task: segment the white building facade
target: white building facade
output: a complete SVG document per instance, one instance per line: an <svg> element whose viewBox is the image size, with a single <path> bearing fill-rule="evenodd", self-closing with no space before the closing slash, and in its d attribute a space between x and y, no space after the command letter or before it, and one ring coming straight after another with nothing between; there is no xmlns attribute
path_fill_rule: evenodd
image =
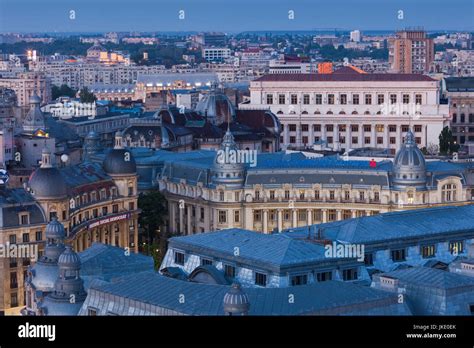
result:
<svg viewBox="0 0 474 348"><path fill-rule="evenodd" d="M345 67L331 74L272 74L264 76L250 83L250 104L240 104L239 108L268 108L279 117L284 129L281 141L284 147L303 148L322 140L326 141L329 147L337 149L348 149L365 147L388 148L393 155L400 146L406 134L411 126L415 135L415 141L420 148L439 143L438 137L443 127L448 122L449 112L448 105L440 104L440 93L439 82L427 76L407 74L369 74L358 72L350 67Z"/></svg>

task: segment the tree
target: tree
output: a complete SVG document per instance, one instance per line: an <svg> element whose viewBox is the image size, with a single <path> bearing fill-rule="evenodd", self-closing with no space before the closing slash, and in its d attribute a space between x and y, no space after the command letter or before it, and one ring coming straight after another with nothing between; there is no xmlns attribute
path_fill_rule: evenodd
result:
<svg viewBox="0 0 474 348"><path fill-rule="evenodd" d="M77 90L75 90L71 88L65 84L64 84L59 87L55 85L52 86L52 99L54 100L58 98L63 96L67 96L72 98L76 96Z"/></svg>
<svg viewBox="0 0 474 348"><path fill-rule="evenodd" d="M158 267L162 260L166 251L169 235L163 227L164 223L164 218L167 214L167 203L164 197L157 188L144 193L140 193L138 200L138 207L141 211L138 221L144 233L143 233L147 240L147 243L145 249L148 255L154 256L155 266Z"/></svg>
<svg viewBox="0 0 474 348"><path fill-rule="evenodd" d="M87 87L85 87L81 89L79 95L80 93L80 99L81 103L92 103L96 101L97 99L95 95L91 92L89 91Z"/></svg>
<svg viewBox="0 0 474 348"><path fill-rule="evenodd" d="M454 152L458 152L459 146L452 135L452 132L448 126L447 126L445 127L444 127L439 136L439 149L440 153L446 155L446 154L450 154Z"/></svg>

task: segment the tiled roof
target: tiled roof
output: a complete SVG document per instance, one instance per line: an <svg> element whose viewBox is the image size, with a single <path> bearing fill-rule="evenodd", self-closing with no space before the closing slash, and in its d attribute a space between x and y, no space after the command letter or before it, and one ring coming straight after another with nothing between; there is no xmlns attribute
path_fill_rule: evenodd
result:
<svg viewBox="0 0 474 348"><path fill-rule="evenodd" d="M335 240L350 243L363 243L363 244L393 241L400 241L404 239L434 237L448 233L463 232L474 234L474 205L468 205L464 206L450 206L385 213L372 216L356 218L321 224L312 226L310 230L314 239L319 228L322 232L323 239ZM308 227L295 228L284 231L287 236L300 239L308 237ZM380 231L380 233L374 233L374 231Z"/></svg>
<svg viewBox="0 0 474 348"><path fill-rule="evenodd" d="M229 260L234 260L242 263L246 262L283 268L299 264L306 264L328 258L324 255L325 251L324 246L305 242L293 239L281 234L264 234L246 230L234 228L218 231L180 237L175 237L170 239L170 246L202 254L219 256ZM238 256L235 255L235 248L238 248Z"/></svg>
<svg viewBox="0 0 474 348"><path fill-rule="evenodd" d="M437 269L426 267L413 267L405 269L398 270L378 275L383 277L387 276L391 278L399 279L405 283L427 287L431 287L443 289L448 289L464 287L468 286L474 288L474 278Z"/></svg>
<svg viewBox="0 0 474 348"><path fill-rule="evenodd" d="M113 311L111 304L116 303L119 314L132 315L140 314L138 306L151 311L150 305L174 311L181 314L194 315L224 315L223 302L224 295L229 290L229 286L204 284L184 281L162 276L156 273L148 272L143 272L138 274L128 276L121 281L107 284L93 284L94 291L90 292L81 314L85 314L84 309L89 305L96 305L96 300ZM245 288L244 290L248 295L250 302L249 315L292 315L315 314L347 314L358 311L368 313L375 307L382 307L396 304L396 295L368 287L337 281L328 281L309 285L281 288ZM288 301L290 293L296 299L293 304ZM184 294L185 302L180 302L179 297ZM121 301L116 297L126 298ZM135 310L135 314L129 312ZM404 314L410 314L407 310Z"/></svg>

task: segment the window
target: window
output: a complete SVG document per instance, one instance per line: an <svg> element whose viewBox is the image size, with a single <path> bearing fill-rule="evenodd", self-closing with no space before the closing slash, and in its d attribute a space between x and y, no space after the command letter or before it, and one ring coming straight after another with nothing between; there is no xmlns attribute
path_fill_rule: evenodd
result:
<svg viewBox="0 0 474 348"><path fill-rule="evenodd" d="M360 201L364 201L365 199L365 192L363 191L359 191L359 199Z"/></svg>
<svg viewBox="0 0 474 348"><path fill-rule="evenodd" d="M364 125L363 128L364 128L364 132L370 132L371 130L371 125Z"/></svg>
<svg viewBox="0 0 474 348"><path fill-rule="evenodd" d="M204 221L205 213L204 207L203 209L201 206L200 211L200 220L203 221Z"/></svg>
<svg viewBox="0 0 474 348"><path fill-rule="evenodd" d="M352 269L347 269L343 270L343 280L345 281L356 280L357 278L357 269L355 268L350 268Z"/></svg>
<svg viewBox="0 0 474 348"><path fill-rule="evenodd" d="M108 214L108 207L102 207L102 215L104 216Z"/></svg>
<svg viewBox="0 0 474 348"><path fill-rule="evenodd" d="M344 190L344 200L348 201L349 199L350 201L350 191L346 190L345 192Z"/></svg>
<svg viewBox="0 0 474 348"><path fill-rule="evenodd" d="M289 190L285 190L284 195L286 200L290 199L290 191Z"/></svg>
<svg viewBox="0 0 474 348"><path fill-rule="evenodd" d="M420 125L415 125L414 127L414 131L417 132L422 132L422 126Z"/></svg>
<svg viewBox="0 0 474 348"><path fill-rule="evenodd" d="M320 192L319 190L315 190L314 192L314 196L315 200L320 200Z"/></svg>
<svg viewBox="0 0 474 348"><path fill-rule="evenodd" d="M391 94L390 97L390 103L392 104L396 104L397 102L397 95L395 94Z"/></svg>
<svg viewBox="0 0 474 348"><path fill-rule="evenodd" d="M273 96L272 94L268 94L267 97L267 104L273 104Z"/></svg>
<svg viewBox="0 0 474 348"><path fill-rule="evenodd" d="M266 286L267 281L267 277L266 274L262 274L262 273L255 272L255 285L264 286Z"/></svg>
<svg viewBox="0 0 474 348"><path fill-rule="evenodd" d="M453 242L449 242L449 249L450 253L454 255L458 255L464 252L464 245L463 241L451 241Z"/></svg>
<svg viewBox="0 0 474 348"><path fill-rule="evenodd" d="M366 94L365 97L365 104L367 105L371 105L372 103L372 95L368 94Z"/></svg>
<svg viewBox="0 0 474 348"><path fill-rule="evenodd" d="M401 126L402 132L408 132L409 130L409 125L403 125Z"/></svg>
<svg viewBox="0 0 474 348"><path fill-rule="evenodd" d="M97 316L97 309L93 308L91 308L89 307L87 311L88 311L88 316Z"/></svg>
<svg viewBox="0 0 474 348"><path fill-rule="evenodd" d="M129 205L129 211L133 211L135 206L134 203L135 202L129 202L128 207ZM88 214L88 212L85 213ZM87 218L88 220L88 217Z"/></svg>
<svg viewBox="0 0 474 348"><path fill-rule="evenodd" d="M352 103L356 105L360 104L359 103L359 94L354 94L352 98Z"/></svg>
<svg viewBox="0 0 474 348"><path fill-rule="evenodd" d="M292 132L296 131L296 124L289 124L288 127L289 127L289 131L293 131Z"/></svg>
<svg viewBox="0 0 474 348"><path fill-rule="evenodd" d="M396 144L396 137L390 137L389 141L391 145L392 144Z"/></svg>
<svg viewBox="0 0 474 348"><path fill-rule="evenodd" d="M364 264L367 266L372 266L373 264L374 258L374 254L372 253L366 253L364 257Z"/></svg>
<svg viewBox="0 0 474 348"><path fill-rule="evenodd" d="M29 221L28 222L29 218L28 220L28 214L21 214L20 217L20 225L28 225Z"/></svg>
<svg viewBox="0 0 474 348"><path fill-rule="evenodd" d="M380 193L378 192L374 192L374 200L375 202L379 202L380 200Z"/></svg>
<svg viewBox="0 0 474 348"><path fill-rule="evenodd" d="M389 132L396 132L397 128L397 126L395 125L390 125L388 126L389 128Z"/></svg>
<svg viewBox="0 0 474 348"><path fill-rule="evenodd" d="M10 275L10 289L14 289L18 288L17 276L17 272L11 272Z"/></svg>
<svg viewBox="0 0 474 348"><path fill-rule="evenodd" d="M306 132L310 129L309 128L308 124L302 124L301 127L301 131Z"/></svg>
<svg viewBox="0 0 474 348"><path fill-rule="evenodd" d="M321 272L317 273L317 281L320 282L328 281L332 280L332 272L330 271L326 272Z"/></svg>
<svg viewBox="0 0 474 348"><path fill-rule="evenodd" d="M19 305L18 301L18 297L17 293L11 293L10 298L11 307L17 307Z"/></svg>
<svg viewBox="0 0 474 348"><path fill-rule="evenodd" d="M260 191L255 191L255 200L260 200Z"/></svg>
<svg viewBox="0 0 474 348"><path fill-rule="evenodd" d="M333 200L331 201L335 200L335 192L334 190L330 190L329 193L329 200Z"/></svg>
<svg viewBox="0 0 474 348"><path fill-rule="evenodd" d="M16 235L9 235L9 243L12 244L16 244Z"/></svg>
<svg viewBox="0 0 474 348"><path fill-rule="evenodd" d="M377 97L378 106L379 105L380 105L384 103L384 96L383 94L379 94Z"/></svg>
<svg viewBox="0 0 474 348"><path fill-rule="evenodd" d="M28 243L30 241L29 234L30 233L23 233L22 238L23 243Z"/></svg>
<svg viewBox="0 0 474 348"><path fill-rule="evenodd" d="M383 144L383 137L377 137L377 144Z"/></svg>
<svg viewBox="0 0 474 348"><path fill-rule="evenodd" d="M357 132L359 128L359 126L357 125L351 125L351 131L353 132Z"/></svg>
<svg viewBox="0 0 474 348"><path fill-rule="evenodd" d="M319 104L318 105L322 104L322 95L320 94L316 94L315 97L315 104Z"/></svg>
<svg viewBox="0 0 474 348"><path fill-rule="evenodd" d="M269 192L269 196L270 200L274 200L275 198L275 192L274 190L270 190Z"/></svg>
<svg viewBox="0 0 474 348"><path fill-rule="evenodd" d="M218 213L218 221L220 224L228 222L227 221L227 211L223 210L219 210Z"/></svg>
<svg viewBox="0 0 474 348"><path fill-rule="evenodd" d="M259 222L262 220L261 211L259 210L255 210L254 213L254 221Z"/></svg>
<svg viewBox="0 0 474 348"><path fill-rule="evenodd" d="M316 132L320 132L321 130L321 125L317 124L319 125L313 125L313 130Z"/></svg>
<svg viewBox="0 0 474 348"><path fill-rule="evenodd" d="M358 144L358 137L352 137L352 144Z"/></svg>
<svg viewBox="0 0 474 348"><path fill-rule="evenodd" d="M422 104L422 95L420 94L416 94L415 97L415 103L418 105Z"/></svg>
<svg viewBox="0 0 474 348"><path fill-rule="evenodd" d="M391 250L391 258L393 262L398 262L405 261L406 257L406 254L405 249L397 249L395 250Z"/></svg>
<svg viewBox="0 0 474 348"><path fill-rule="evenodd" d="M220 201L224 201L224 192L223 191L219 191L219 199Z"/></svg>
<svg viewBox="0 0 474 348"><path fill-rule="evenodd" d="M234 266L230 265L224 265L224 272L226 277L231 278L235 278L235 272L236 270Z"/></svg>
<svg viewBox="0 0 474 348"><path fill-rule="evenodd" d="M234 212L234 222L236 223L240 223L240 212L241 211L237 210L235 211Z"/></svg>
<svg viewBox="0 0 474 348"><path fill-rule="evenodd" d="M307 275L296 275L291 277L291 282L292 286L304 285L307 284Z"/></svg>
<svg viewBox="0 0 474 348"><path fill-rule="evenodd" d="M370 137L364 137L364 143L366 144L370 144Z"/></svg>
<svg viewBox="0 0 474 348"><path fill-rule="evenodd" d="M291 97L291 104L294 105L298 103L298 98L296 94L292 94Z"/></svg>
<svg viewBox="0 0 474 348"><path fill-rule="evenodd" d="M118 204L114 204L112 207L113 214L114 213L118 213Z"/></svg>
<svg viewBox="0 0 474 348"><path fill-rule="evenodd" d="M456 185L454 184L447 184L442 186L442 201L445 202L456 201Z"/></svg>
<svg viewBox="0 0 474 348"><path fill-rule="evenodd" d="M328 104L334 104L335 98L334 99L334 94L328 94Z"/></svg>
<svg viewBox="0 0 474 348"><path fill-rule="evenodd" d="M202 266L211 265L213 264L213 261L211 259L203 258L201 260L201 264Z"/></svg>
<svg viewBox="0 0 474 348"><path fill-rule="evenodd" d="M185 256L184 253L179 252L175 251L174 254L174 262L179 265L184 265L185 260Z"/></svg>
<svg viewBox="0 0 474 348"><path fill-rule="evenodd" d="M430 258L435 256L435 246L433 245L424 245L426 246L421 246L421 253L423 258Z"/></svg>
<svg viewBox="0 0 474 348"><path fill-rule="evenodd" d="M341 94L340 97L340 104L344 104L343 105L347 104L347 95L345 94Z"/></svg>
<svg viewBox="0 0 474 348"><path fill-rule="evenodd" d="M284 94L279 94L279 104L285 104L285 99L286 99Z"/></svg>
<svg viewBox="0 0 474 348"><path fill-rule="evenodd" d="M408 94L403 94L402 100L403 104L409 104L410 98Z"/></svg>
<svg viewBox="0 0 474 348"><path fill-rule="evenodd" d="M310 96L308 94L304 94L303 97L303 104L309 104L310 102Z"/></svg>
<svg viewBox="0 0 474 348"><path fill-rule="evenodd" d="M42 231L36 231L35 234L35 240L37 241L41 241L42 239Z"/></svg>

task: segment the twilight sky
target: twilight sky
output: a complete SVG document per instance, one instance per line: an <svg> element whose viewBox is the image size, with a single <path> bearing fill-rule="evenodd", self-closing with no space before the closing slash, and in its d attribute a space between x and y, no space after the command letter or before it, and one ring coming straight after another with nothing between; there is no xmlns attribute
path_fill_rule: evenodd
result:
<svg viewBox="0 0 474 348"><path fill-rule="evenodd" d="M0 32L46 32L143 31L214 31L237 32L249 30L307 30L329 28L373 30L393 30L411 26L422 26L427 30L474 30L474 0L237 0L0 0ZM404 19L400 21L397 17L399 9L404 11ZM73 21L69 19L69 10L74 10L76 17ZM185 10L185 20L180 20L178 16L180 10ZM288 20L288 13L292 9L295 15L294 20Z"/></svg>

